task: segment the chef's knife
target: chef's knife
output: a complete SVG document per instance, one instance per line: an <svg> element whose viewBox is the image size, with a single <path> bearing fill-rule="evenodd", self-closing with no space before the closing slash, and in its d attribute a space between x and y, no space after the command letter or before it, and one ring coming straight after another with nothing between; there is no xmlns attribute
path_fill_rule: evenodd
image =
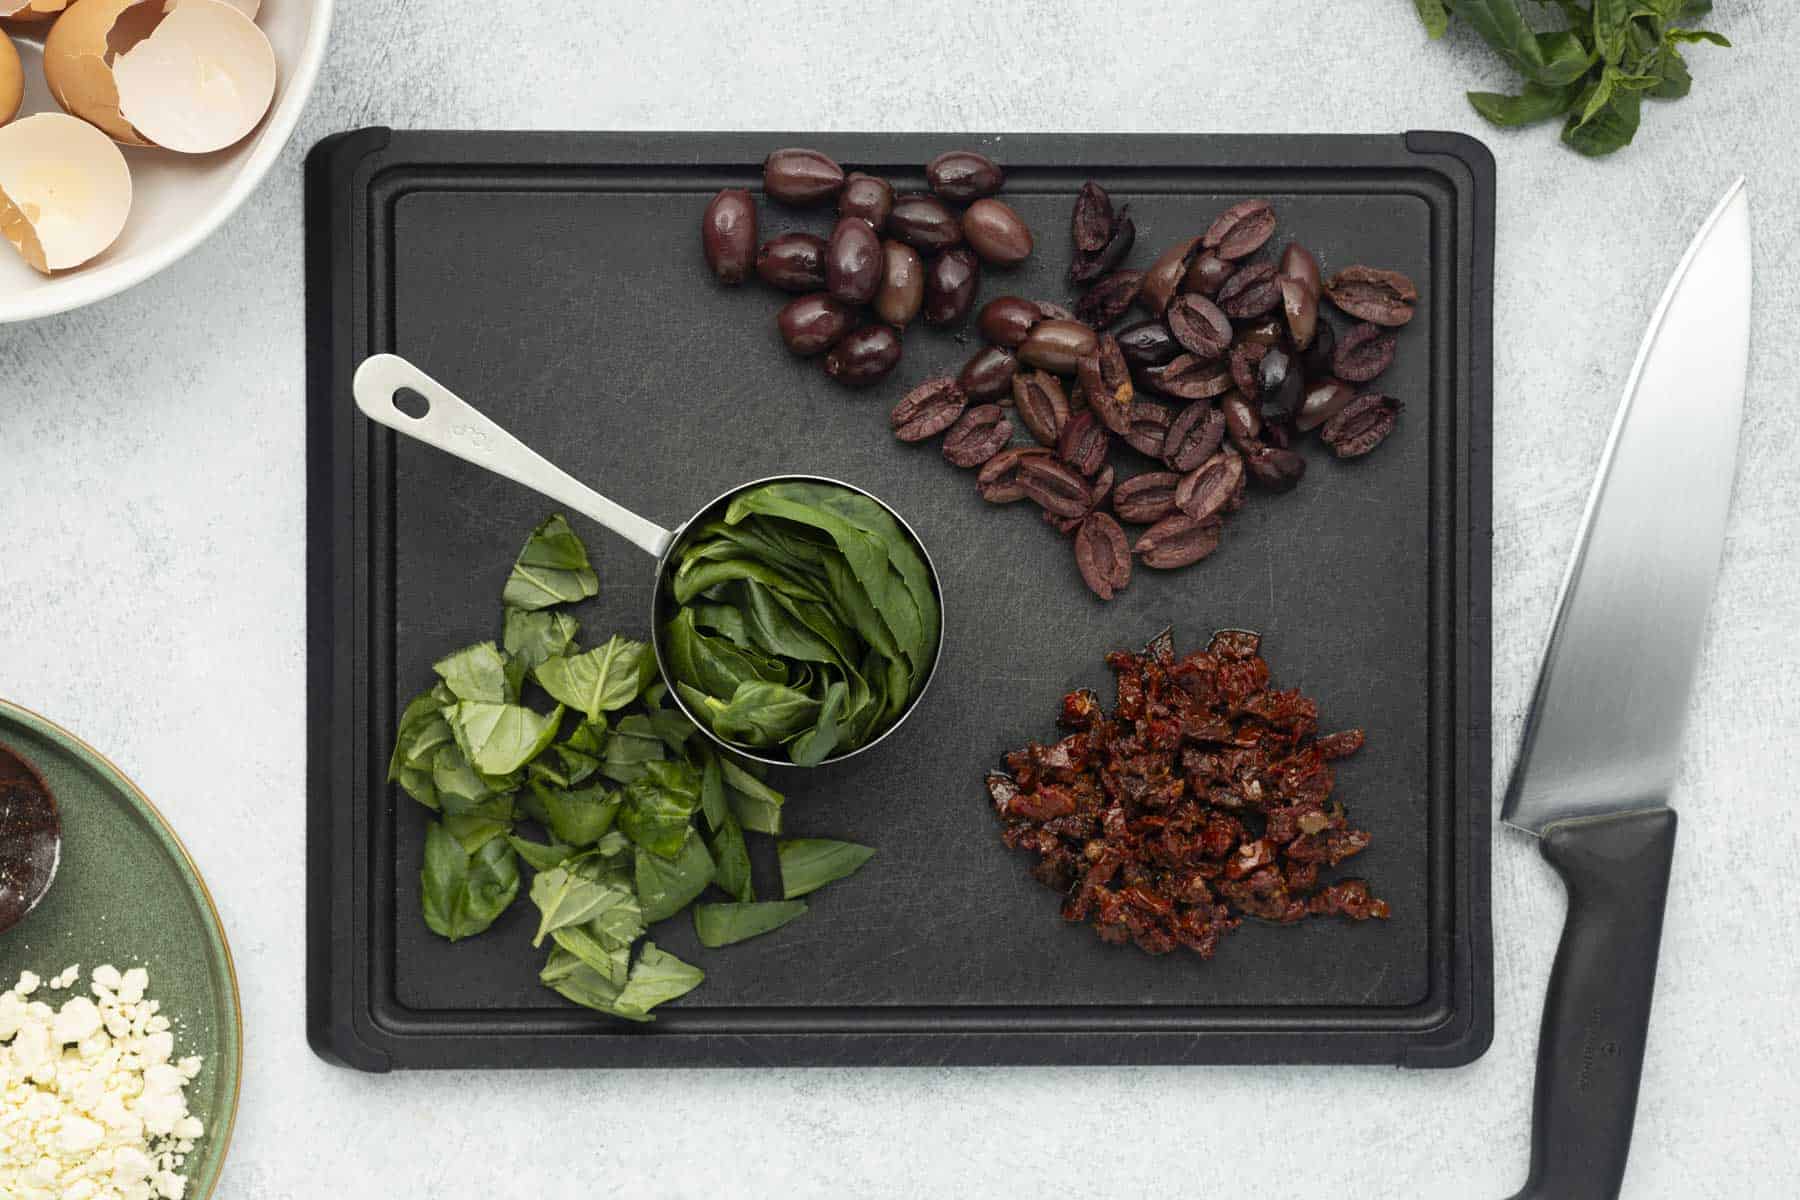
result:
<svg viewBox="0 0 1800 1200"><path fill-rule="evenodd" d="M1605 448L1563 585L1516 767L1501 811L1505 823L1540 837L1541 851L1564 881L1570 904L1543 1011L1535 1092L1530 1177L1514 1200L1608 1200L1619 1194L1631 1138L1676 829L1670 802L1684 720L1723 544L1743 404L1750 324L1751 250L1747 192L1740 178L1717 205L1682 258L1650 322Z"/></svg>

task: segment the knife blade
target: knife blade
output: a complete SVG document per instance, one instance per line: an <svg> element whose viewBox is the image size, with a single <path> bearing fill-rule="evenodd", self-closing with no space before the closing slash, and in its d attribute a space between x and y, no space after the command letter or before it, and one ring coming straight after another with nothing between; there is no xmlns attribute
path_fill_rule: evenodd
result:
<svg viewBox="0 0 1800 1200"><path fill-rule="evenodd" d="M1680 741L1723 545L1745 392L1751 310L1751 244L1747 188L1740 177L1717 204L1682 257L1648 326L1600 463L1564 581L1501 819L1534 835L1568 891L1569 907L1549 986L1540 1035L1530 1176L1515 1199L1592 1200L1619 1195L1630 1145L1676 828L1670 799L1680 759Z"/></svg>

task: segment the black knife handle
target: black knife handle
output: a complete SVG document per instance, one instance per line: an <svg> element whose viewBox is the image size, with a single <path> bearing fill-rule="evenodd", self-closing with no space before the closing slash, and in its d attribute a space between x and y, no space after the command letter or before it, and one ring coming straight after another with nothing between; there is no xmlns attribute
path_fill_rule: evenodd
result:
<svg viewBox="0 0 1800 1200"><path fill-rule="evenodd" d="M1542 832L1541 851L1563 879L1568 895L1568 915L1552 971L1541 1028L1533 1114L1530 1179L1512 1200L1614 1200L1619 1195L1631 1141L1677 824L1675 811L1662 808L1553 823Z"/></svg>

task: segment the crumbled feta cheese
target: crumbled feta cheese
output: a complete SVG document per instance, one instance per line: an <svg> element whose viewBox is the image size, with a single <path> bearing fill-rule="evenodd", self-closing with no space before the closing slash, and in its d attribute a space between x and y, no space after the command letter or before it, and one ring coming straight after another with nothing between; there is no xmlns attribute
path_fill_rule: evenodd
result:
<svg viewBox="0 0 1800 1200"><path fill-rule="evenodd" d="M184 1090L203 1067L198 1056L175 1058L170 1023L155 1000L146 999L149 975L141 966L123 972L104 964L90 973L91 998L73 995L58 1008L30 998L45 981L25 971L11 989L0 993L0 1196L10 1200L183 1200L187 1182L180 1169L204 1131L203 1122L188 1113ZM50 991L62 991L79 980L79 968L73 965L49 979Z"/></svg>

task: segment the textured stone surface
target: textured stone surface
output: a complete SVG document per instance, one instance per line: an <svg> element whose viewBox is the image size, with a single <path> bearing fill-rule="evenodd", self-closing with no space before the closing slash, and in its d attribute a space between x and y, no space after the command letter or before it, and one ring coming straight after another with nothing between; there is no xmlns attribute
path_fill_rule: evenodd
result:
<svg viewBox="0 0 1800 1200"><path fill-rule="evenodd" d="M1446 126L1485 136L1500 160L1495 452L1495 790L1510 765L1541 637L1591 474L1645 319L1690 232L1735 173L1750 175L1756 209L1758 329L1734 516L1676 801L1684 814L1628 1197L1787 1197L1800 1190L1789 1126L1800 1088L1790 997L1800 982L1800 910L1778 881L1800 856L1789 781L1800 720L1800 484L1794 475L1797 281L1793 45L1800 11L1777 3L1723 5L1717 22L1739 49L1695 48L1695 95L1648 111L1639 145L1605 162L1578 160L1546 128L1506 136L1481 128L1459 93L1504 79L1466 35L1429 47L1406 3L1298 6L1271 37L1268 4L921 4L587 2L544 0L506 10L355 0L343 7L316 101L273 176L218 236L154 281L90 310L0 332L0 693L64 722L114 756L166 809L207 871L238 953L248 1027L242 1117L221 1197L266 1200L340 1194L577 1197L633 1185L640 1195L937 1196L1209 1193L1246 1182L1244 1166L1213 1164L1215 1146L1253 1147L1259 1196L1503 1196L1523 1178L1536 1025L1564 900L1554 877L1525 838L1501 833L1495 849L1497 1036L1486 1058L1454 1073L1345 1069L961 1070L359 1076L324 1066L306 1048L303 1030L303 396L300 159L319 135L366 123L445 128L769 128L1375 131ZM1299 1138L1263 1133L1272 1113L1322 1113Z"/></svg>

